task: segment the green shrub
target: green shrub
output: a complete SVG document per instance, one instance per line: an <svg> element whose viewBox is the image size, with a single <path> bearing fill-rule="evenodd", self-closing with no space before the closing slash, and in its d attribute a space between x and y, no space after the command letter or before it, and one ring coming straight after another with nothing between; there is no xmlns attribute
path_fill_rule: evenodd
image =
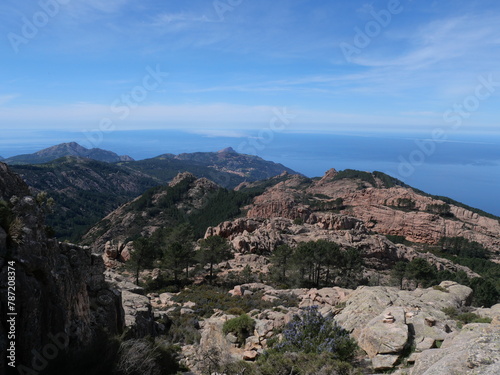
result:
<svg viewBox="0 0 500 375"><path fill-rule="evenodd" d="M490 279L484 278L475 278L471 280L470 286L473 290L473 304L476 306L481 306L490 307L498 302L500 297L500 293L498 292L497 288ZM498 279L496 281L498 284Z"/></svg>
<svg viewBox="0 0 500 375"><path fill-rule="evenodd" d="M458 320L464 324L475 323L491 323L491 319L489 318L482 318L478 315L474 313L470 312L466 313L463 313L457 316L457 320Z"/></svg>
<svg viewBox="0 0 500 375"><path fill-rule="evenodd" d="M479 243L474 241L470 241L463 237L444 237L440 239L439 244L442 248L443 252L454 255L464 258L474 258L489 259L489 252L484 246Z"/></svg>
<svg viewBox="0 0 500 375"><path fill-rule="evenodd" d="M216 373L220 373L230 375L244 374L245 375L262 375L258 371L255 365L251 363L241 360L241 361L226 363L222 363Z"/></svg>
<svg viewBox="0 0 500 375"><path fill-rule="evenodd" d="M430 204L426 206L426 211L430 213L437 214L444 217L451 217L455 216L451 212L451 207L449 204L445 203L446 204Z"/></svg>
<svg viewBox="0 0 500 375"><path fill-rule="evenodd" d="M390 188L396 186L408 187L410 186L401 181L380 171L375 171L371 174L382 181L383 187L388 188Z"/></svg>
<svg viewBox="0 0 500 375"><path fill-rule="evenodd" d="M416 205L416 202L410 198L398 198L397 200L396 207L401 209L410 211L415 209Z"/></svg>
<svg viewBox="0 0 500 375"><path fill-rule="evenodd" d="M377 186L374 178L372 174L368 172L359 171L357 170L347 169L342 171L340 171L335 177L331 180L335 181L343 179L357 179L368 183L373 186Z"/></svg>
<svg viewBox="0 0 500 375"><path fill-rule="evenodd" d="M386 235L386 237L387 239L395 244L409 244L410 242L406 240L405 236L395 235Z"/></svg>
<svg viewBox="0 0 500 375"><path fill-rule="evenodd" d="M258 373L262 375L316 375L320 374L331 375L358 375L362 373L357 370L349 363L337 360L327 353L315 354L317 353L277 352L269 352L258 359L257 363Z"/></svg>
<svg viewBox="0 0 500 375"><path fill-rule="evenodd" d="M443 308L442 311L443 312L447 315L452 319L456 319L459 314L458 310L454 307L445 307L447 308Z"/></svg>
<svg viewBox="0 0 500 375"><path fill-rule="evenodd" d="M225 322L223 326L223 330L224 334L232 333L237 337L239 345L244 345L246 338L252 335L255 327L255 320L245 314L240 316L229 320Z"/></svg>
<svg viewBox="0 0 500 375"><path fill-rule="evenodd" d="M118 373L122 375L137 375L148 374L152 375L175 374L180 370L185 370L179 364L177 360L177 353L180 348L152 339L137 339L124 341L120 347L118 362Z"/></svg>
<svg viewBox="0 0 500 375"><path fill-rule="evenodd" d="M239 307L230 307L226 312L231 315L241 315L245 314L245 311Z"/></svg>
<svg viewBox="0 0 500 375"><path fill-rule="evenodd" d="M460 329L464 325L472 323L491 323L491 318L483 318L476 314L471 312L460 313L456 308L452 307L448 307L441 310L452 319L456 320L458 323L457 325Z"/></svg>
<svg viewBox="0 0 500 375"><path fill-rule="evenodd" d="M240 308L246 313L256 309L260 310L271 309L276 306L282 305L286 307L296 307L299 301L294 297L281 296L278 300L271 302L262 300L263 292L256 292L251 295L245 296L231 296L226 289L219 287L208 285L202 285L200 286L193 286L188 289L184 289L179 295L173 297L174 302L184 303L190 301L196 303L194 309L197 316L209 317L214 313L214 309L226 311L232 308Z"/></svg>

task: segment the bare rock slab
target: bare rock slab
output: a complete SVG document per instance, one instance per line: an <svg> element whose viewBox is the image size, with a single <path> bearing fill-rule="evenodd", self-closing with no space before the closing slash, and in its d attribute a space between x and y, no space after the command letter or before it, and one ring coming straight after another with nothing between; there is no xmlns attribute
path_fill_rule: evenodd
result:
<svg viewBox="0 0 500 375"><path fill-rule="evenodd" d="M403 308L399 307L392 307L387 309L381 314L372 319L362 330L358 340L359 346L367 352L368 356L372 359L379 354L398 354L404 349L408 342L409 336L409 331L405 321L405 312ZM394 319L392 323L383 323L387 316L392 316Z"/></svg>

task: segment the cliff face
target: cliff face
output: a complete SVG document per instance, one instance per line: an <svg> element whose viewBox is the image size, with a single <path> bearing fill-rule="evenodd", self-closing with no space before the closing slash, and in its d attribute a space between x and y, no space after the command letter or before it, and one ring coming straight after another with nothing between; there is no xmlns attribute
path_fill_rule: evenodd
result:
<svg viewBox="0 0 500 375"><path fill-rule="evenodd" d="M15 311L16 361L17 366L42 371L46 362L52 355L46 349L57 341L58 351L73 351L87 347L101 330L114 334L121 332L124 322L120 292L110 288L103 278L104 265L101 256L92 254L89 248L82 248L74 245L58 243L55 239L48 238L45 233L43 202L29 195L28 188L17 175L13 174L5 164L0 163L0 201L3 207L0 223L0 274L1 286L0 291L2 324L0 326L0 347L4 353L10 343L6 334L11 327L4 318L14 305ZM15 268L15 304L7 305L7 285L9 266ZM0 368L6 368L5 356L0 358Z"/></svg>
<svg viewBox="0 0 500 375"><path fill-rule="evenodd" d="M292 176L267 189L263 194L255 198L247 213L247 218L269 218L282 217L292 219L301 218L306 224L326 220L333 208L340 213L355 217L363 221L368 229L381 234L404 236L408 240L413 242L435 244L443 237L463 237L469 240L478 242L492 251L492 257L499 256L495 252L499 246L500 221L477 213L454 204L449 204L449 212L443 213L432 212L432 208L446 207L446 203L435 197L427 196L407 186L398 186L382 181L378 175L361 172L359 173L365 180L356 177L338 178L336 170L329 170L322 179L312 180L299 176ZM340 199L342 203L335 203Z"/></svg>

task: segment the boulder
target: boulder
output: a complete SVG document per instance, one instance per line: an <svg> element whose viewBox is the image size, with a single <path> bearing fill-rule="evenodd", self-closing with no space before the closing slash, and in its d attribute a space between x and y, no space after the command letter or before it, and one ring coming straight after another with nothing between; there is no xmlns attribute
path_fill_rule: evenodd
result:
<svg viewBox="0 0 500 375"><path fill-rule="evenodd" d="M154 314L148 297L130 292L126 290L122 290L122 302L125 314L125 323L126 327L130 328L135 338L140 338L148 336L157 336Z"/></svg>
<svg viewBox="0 0 500 375"><path fill-rule="evenodd" d="M428 337L426 337L416 345L416 350L417 352L421 352L425 350L431 349L435 347L435 344L436 340L432 338Z"/></svg>
<svg viewBox="0 0 500 375"><path fill-rule="evenodd" d="M254 350L249 350L251 351L245 351L243 354L243 360L251 361L255 360L258 356L259 354L258 352Z"/></svg>
<svg viewBox="0 0 500 375"><path fill-rule="evenodd" d="M462 331L450 338L445 340L440 349L432 349L426 350L419 354L414 366L409 372L409 375L453 375L458 374L469 375L467 374L482 375L487 374L491 375L500 373L500 328L489 324L470 324L463 327Z"/></svg>
<svg viewBox="0 0 500 375"><path fill-rule="evenodd" d="M405 348L408 343L409 336L408 327L405 320L405 312L403 308L399 307L393 307L385 311L371 320L362 330L358 340L359 346L367 352L368 356L372 359L379 354L398 354ZM386 315L391 315L394 319L393 323L384 323Z"/></svg>
<svg viewBox="0 0 500 375"><path fill-rule="evenodd" d="M382 371L392 369L399 359L399 355L376 355L372 360L372 366L375 371Z"/></svg>

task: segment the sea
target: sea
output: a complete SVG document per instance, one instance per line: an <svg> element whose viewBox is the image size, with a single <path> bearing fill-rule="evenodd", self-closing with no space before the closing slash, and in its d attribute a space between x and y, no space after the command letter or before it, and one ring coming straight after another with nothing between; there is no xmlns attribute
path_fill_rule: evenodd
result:
<svg viewBox="0 0 500 375"><path fill-rule="evenodd" d="M494 133L468 134L444 134L396 132L360 132L352 133L342 132L317 134L264 131L208 134L194 131L160 130L141 130L137 131L117 131L97 137L90 138L82 133L54 131L39 131L30 137L25 136L9 140L8 136L0 141L0 155L4 157L33 152L59 143L75 141L86 147L97 147L131 156L136 160L154 157L166 153L176 154L203 151L217 151L231 146L237 152L255 155L284 165L309 177L321 176L332 167L337 170L350 169L384 172L430 194L446 196L500 217L500 134Z"/></svg>

